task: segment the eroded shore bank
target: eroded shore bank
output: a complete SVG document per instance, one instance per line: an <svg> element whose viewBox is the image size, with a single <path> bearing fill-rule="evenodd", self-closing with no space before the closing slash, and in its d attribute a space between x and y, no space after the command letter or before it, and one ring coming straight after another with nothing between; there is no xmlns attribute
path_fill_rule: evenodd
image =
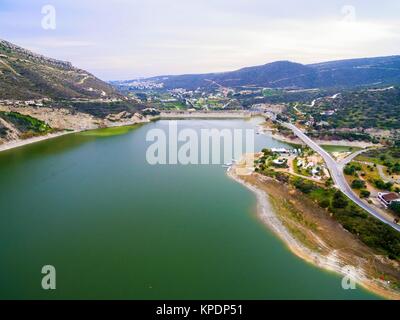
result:
<svg viewBox="0 0 400 320"><path fill-rule="evenodd" d="M118 122L110 124L106 126L95 126L91 128L86 128L71 130L62 130L58 132L45 135L41 136L38 136L26 139L21 139L9 141L4 143L0 144L0 152L20 147L38 142L47 140L74 133L76 133L95 130L102 129L119 127L130 126L146 123L150 122L153 119L149 118L145 118L138 121L134 121Z"/></svg>
<svg viewBox="0 0 400 320"><path fill-rule="evenodd" d="M391 287L391 280L400 281L400 268L398 262L390 260L377 254L348 232L323 209L294 190L280 182L256 173L249 175L237 175L233 167L229 172L229 176L249 189L257 195L258 209L258 215L261 221L273 231L288 247L292 252L302 259L316 266L354 279L357 284L374 293L387 299L400 300L400 293ZM338 281L338 286L342 285Z"/></svg>
<svg viewBox="0 0 400 320"><path fill-rule="evenodd" d="M79 132L78 130L75 130L71 131L65 131L54 133L49 134L47 135L35 137L23 140L17 140L11 141L1 144L0 145L0 152L20 147L34 143L42 141L51 139L65 135L73 133Z"/></svg>

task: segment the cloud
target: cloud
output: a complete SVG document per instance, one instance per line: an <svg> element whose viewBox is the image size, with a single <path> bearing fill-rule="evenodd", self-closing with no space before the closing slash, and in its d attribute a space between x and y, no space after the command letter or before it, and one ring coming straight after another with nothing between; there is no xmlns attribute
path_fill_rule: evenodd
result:
<svg viewBox="0 0 400 320"><path fill-rule="evenodd" d="M399 54L400 50L400 24L397 16L400 6L398 0L382 0L378 3L370 0L352 0L356 12L352 19L346 19L349 11L342 11L343 0L326 1L308 0L303 2L284 0L279 1L257 0L206 0L202 1L166 0L117 0L112 2L104 0L71 1L53 0L57 13L57 29L49 32L40 28L40 8L44 1L32 0L26 8L20 0L14 0L21 5L13 7L13 1L7 0L7 11L0 20L0 29L6 39L49 56L70 61L81 68L87 69L104 79L128 78L153 75L225 71L251 65L256 65L278 60L289 60L307 63L346 58Z"/></svg>
<svg viewBox="0 0 400 320"><path fill-rule="evenodd" d="M266 22L257 28L247 28L239 27L227 29L223 28L204 28L195 32L192 28L164 30L164 36L156 41L150 39L137 42L133 45L125 47L124 54L100 56L96 59L86 62L90 68L98 69L99 73L109 77L109 70L113 70L125 78L130 77L169 74L226 71L246 66L261 64L277 60L290 60L303 63L311 63L329 60L397 54L400 42L399 23L395 21L388 21L384 23L373 21L345 22L338 20L329 21L323 19L310 21L278 20ZM99 64L103 68L96 68Z"/></svg>
<svg viewBox="0 0 400 320"><path fill-rule="evenodd" d="M25 47L31 48L31 50L42 48L57 48L55 49L61 48L65 49L66 48L79 48L84 47L95 46L97 43L90 41L67 39L49 37L47 38L36 38L32 39L30 38L16 39L15 43L23 43Z"/></svg>

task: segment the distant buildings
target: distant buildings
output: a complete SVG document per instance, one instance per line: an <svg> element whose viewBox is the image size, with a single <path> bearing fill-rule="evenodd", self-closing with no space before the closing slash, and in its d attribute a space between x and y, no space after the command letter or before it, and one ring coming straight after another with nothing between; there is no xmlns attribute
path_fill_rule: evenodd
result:
<svg viewBox="0 0 400 320"><path fill-rule="evenodd" d="M326 116L333 116L331 115L335 114L336 111L334 110L326 110L328 111L324 111L320 113L321 115Z"/></svg>
<svg viewBox="0 0 400 320"><path fill-rule="evenodd" d="M42 99L30 100L14 100L10 99L0 100L0 104L3 105L7 106L20 107L43 107L45 102L48 102L52 100L48 98L40 98Z"/></svg>
<svg viewBox="0 0 400 320"><path fill-rule="evenodd" d="M142 80L138 79L138 80L129 81L118 83L119 86L124 87L130 87L136 89L142 90L147 89L160 89L164 87L164 84L153 81L147 80Z"/></svg>
<svg viewBox="0 0 400 320"><path fill-rule="evenodd" d="M278 165L282 165L286 163L286 160L284 159L276 159L272 161L274 164Z"/></svg>

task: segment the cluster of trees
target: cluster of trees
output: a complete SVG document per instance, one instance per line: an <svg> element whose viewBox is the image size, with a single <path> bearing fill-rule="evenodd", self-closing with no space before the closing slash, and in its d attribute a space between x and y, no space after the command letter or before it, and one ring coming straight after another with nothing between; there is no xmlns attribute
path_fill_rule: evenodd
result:
<svg viewBox="0 0 400 320"><path fill-rule="evenodd" d="M385 161L384 164L387 168L388 175L389 174L400 174L400 162L393 163L392 161Z"/></svg>
<svg viewBox="0 0 400 320"><path fill-rule="evenodd" d="M371 194L371 192L365 189L361 189L363 190L360 190L360 197L363 198L368 198Z"/></svg>
<svg viewBox="0 0 400 320"><path fill-rule="evenodd" d="M393 146L375 150L371 150L363 154L363 157L368 158L368 161L375 163L375 168L377 163L378 164L385 166L386 170L389 175L395 175L400 174L400 145L398 146L396 141ZM398 143L400 144L400 140Z"/></svg>
<svg viewBox="0 0 400 320"><path fill-rule="evenodd" d="M357 179L356 179L352 181L351 187L354 189L362 189L366 187L366 185L365 181Z"/></svg>
<svg viewBox="0 0 400 320"><path fill-rule="evenodd" d="M328 140L331 139L338 140L361 141L366 141L374 143L378 143L379 141L367 133L359 132L346 131L326 130L313 130L315 131L308 132L308 135L312 137Z"/></svg>
<svg viewBox="0 0 400 320"><path fill-rule="evenodd" d="M344 173L347 175L352 176L357 176L358 174L357 172L362 170L362 168L359 164L355 163L351 163L351 164L346 165L344 169Z"/></svg>
<svg viewBox="0 0 400 320"><path fill-rule="evenodd" d="M392 202L390 206L389 206L392 211L399 216L400 216L400 201L396 201Z"/></svg>
<svg viewBox="0 0 400 320"><path fill-rule="evenodd" d="M360 197L363 198L367 198L372 194L366 188L366 182L362 180L358 179L354 179L356 180L353 180L351 186L353 189L360 190Z"/></svg>
<svg viewBox="0 0 400 320"><path fill-rule="evenodd" d="M262 92L263 98L260 98L260 93L255 93L251 95L242 96L238 95L235 96L245 107L260 103L266 103L277 104L284 103L288 104L301 102L302 103L308 103L308 102L321 97L336 93L332 90L299 91L276 89L264 89ZM295 113L289 112L293 115Z"/></svg>
<svg viewBox="0 0 400 320"><path fill-rule="evenodd" d="M391 182L385 182L381 179L375 179L374 182L375 187L381 190L386 190L391 191L393 187L393 183Z"/></svg>
<svg viewBox="0 0 400 320"><path fill-rule="evenodd" d="M364 180L356 179L352 181L351 186L353 189L360 190L360 196L363 198L367 198L370 196L370 192L366 189L366 183ZM358 177L359 176L358 172L362 170L362 167L357 163L352 163L345 166L344 171L346 175ZM386 190L391 191L393 187L393 183L391 182L385 182L381 179L375 179L369 181L377 188L381 190ZM373 168L372 167L368 167L372 172ZM365 173L361 173L362 176L365 176Z"/></svg>
<svg viewBox="0 0 400 320"><path fill-rule="evenodd" d="M303 179L299 178L297 178L293 180L293 184L297 189L306 194L310 194L311 192L316 190L316 187L314 183L308 180Z"/></svg>

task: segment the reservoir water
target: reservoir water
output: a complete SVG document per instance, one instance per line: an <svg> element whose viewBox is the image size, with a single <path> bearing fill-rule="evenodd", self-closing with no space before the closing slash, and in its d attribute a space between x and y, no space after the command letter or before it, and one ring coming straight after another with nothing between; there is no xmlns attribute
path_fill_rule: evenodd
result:
<svg viewBox="0 0 400 320"><path fill-rule="evenodd" d="M377 297L359 288L355 290L342 290L340 276L317 268L294 256L277 237L260 222L256 214L256 198L248 189L228 178L222 165L148 165L145 155L149 144L146 140L147 131L154 128L167 129L167 121L163 120L139 127L117 135L110 135L108 130L68 135L0 153L0 299L66 299L70 298L111 299L376 299ZM179 128L254 128L259 120L197 120L180 120ZM44 291L41 286L43 265L52 265L56 268L57 290ZM286 146L263 135L256 135L256 148Z"/></svg>

